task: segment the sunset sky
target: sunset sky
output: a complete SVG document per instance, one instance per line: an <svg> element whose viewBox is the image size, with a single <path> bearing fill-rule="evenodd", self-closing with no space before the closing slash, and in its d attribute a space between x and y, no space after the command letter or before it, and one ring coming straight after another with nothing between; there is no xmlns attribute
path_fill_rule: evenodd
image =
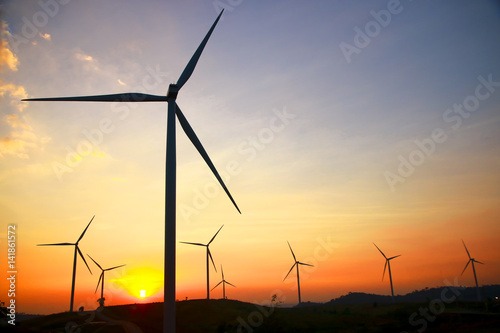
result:
<svg viewBox="0 0 500 333"><path fill-rule="evenodd" d="M123 264L127 266L106 273L106 305L163 301L164 212L166 103L88 103L20 102L21 98L89 95L134 92L163 95L176 80L222 8L226 9L203 53L194 73L176 99L225 181L243 214L239 215L194 147L178 125L177 140L177 241L206 243L224 225L210 248L218 271L210 270L210 286L215 286L221 279L219 267L223 265L226 280L237 286L225 288L229 298L258 303L269 302L274 293L286 304L297 303L295 274L282 281L294 262L286 241L290 242L298 259L315 267L301 267L301 300L324 302L353 291L390 295L388 276L382 281L384 262L373 241L389 256L402 255L391 262L395 295L451 283L474 286L472 269L460 276L468 258L461 239L474 257L485 265L476 265L479 285L499 284L500 268L500 7L498 1L381 1L359 2L335 1L99 1L59 0L23 1L6 0L1 6L2 42L0 53L0 245L2 276L7 275L7 225L17 225L17 275L16 300L19 312L44 314L69 310L73 247L36 247L41 243L75 242L94 214L95 218L79 246L105 268ZM205 298L205 249L177 242L177 299ZM94 292L101 271L86 257L93 274L78 260L75 307L96 308L98 296ZM0 301L8 300L6 279L2 277ZM221 287L210 293L213 298L223 297Z"/></svg>

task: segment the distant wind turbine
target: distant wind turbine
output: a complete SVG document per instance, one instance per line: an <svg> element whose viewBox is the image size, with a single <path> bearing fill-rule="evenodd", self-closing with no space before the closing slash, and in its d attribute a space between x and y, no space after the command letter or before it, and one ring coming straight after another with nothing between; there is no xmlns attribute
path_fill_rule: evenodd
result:
<svg viewBox="0 0 500 333"><path fill-rule="evenodd" d="M41 98L23 99L23 101L70 101L93 102L168 102L167 117L166 170L165 213L165 236L164 301L164 320L163 333L175 332L175 267L176 229L176 151L175 116L179 121L181 126L188 137L199 152L215 176L238 211L241 213L239 209L201 143L177 104L176 99L179 91L188 80L193 72L202 52L222 14L222 10L181 74L176 84L170 84L166 96L162 96L139 93L123 93L107 95L82 96L72 97Z"/></svg>
<svg viewBox="0 0 500 333"><path fill-rule="evenodd" d="M70 312L73 312L74 298L75 284L76 276L77 254L78 253L86 265L90 273L92 273L83 255L78 246L79 241L82 239L85 233L94 219L95 215L94 215L82 233L78 239L75 243L63 243L41 244L37 244L37 246L75 246L74 255L72 281L71 297L70 304Z"/></svg>
<svg viewBox="0 0 500 333"><path fill-rule="evenodd" d="M472 267L475 281L477 293L478 300L480 300L480 294L479 289L476 272L474 264L475 263L483 264L484 266L484 263L478 261L471 257L469 252L463 240L462 241L468 255L469 259L461 275L464 273L470 262Z"/></svg>
<svg viewBox="0 0 500 333"><path fill-rule="evenodd" d="M285 277L283 281L285 280L293 269L295 267L296 267L297 277L298 295L299 305L301 302L300 281L299 274L299 265L302 265L314 267L315 266L305 263L303 263L297 260L291 247L288 241L287 242L289 247L291 251L294 261L295 261L291 268Z"/></svg>
<svg viewBox="0 0 500 333"><path fill-rule="evenodd" d="M378 247L374 242L375 247L380 251L380 252L384 257L386 260L383 274L382 279L382 281L385 275L386 268L388 268L389 278L390 278L391 292L393 298L394 296L393 286L391 270L390 265L390 260L394 259L402 255L399 255L388 258L385 255Z"/></svg>
<svg viewBox="0 0 500 333"><path fill-rule="evenodd" d="M117 268L125 266L125 264L109 268L105 269L102 268L91 256L87 254L92 261L101 269L101 274L99 278L98 283L96 287L95 293L96 293L99 287L99 284L101 284L101 296L99 300L99 303L102 308L104 305L104 300L105 300L103 295L104 285L104 275L105 271L109 271Z"/></svg>
<svg viewBox="0 0 500 333"><path fill-rule="evenodd" d="M210 289L213 290L218 287L222 282L223 286L223 299L226 299L225 290L225 285L226 283L231 286L235 287L237 287L232 284L224 279L224 275L222 265L221 266L222 279L214 288Z"/></svg>
<svg viewBox="0 0 500 333"><path fill-rule="evenodd" d="M184 242L179 242L181 243L193 245L202 246L206 247L206 264L207 284L207 299L210 299L209 294L210 290L209 287L209 257L212 262L214 268L217 273L216 267L213 260L209 247L209 246L215 238L220 231L224 225L222 225L212 238L207 244L198 243Z"/></svg>

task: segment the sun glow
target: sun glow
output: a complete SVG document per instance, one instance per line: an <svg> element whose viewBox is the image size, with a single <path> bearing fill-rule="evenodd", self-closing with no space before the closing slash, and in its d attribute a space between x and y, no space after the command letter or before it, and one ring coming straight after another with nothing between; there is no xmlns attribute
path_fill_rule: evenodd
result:
<svg viewBox="0 0 500 333"><path fill-rule="evenodd" d="M158 293L163 285L163 272L159 270L147 267L139 267L141 268L136 268L126 271L122 277L110 281L126 290L128 294L134 297L143 299L144 298L153 296Z"/></svg>

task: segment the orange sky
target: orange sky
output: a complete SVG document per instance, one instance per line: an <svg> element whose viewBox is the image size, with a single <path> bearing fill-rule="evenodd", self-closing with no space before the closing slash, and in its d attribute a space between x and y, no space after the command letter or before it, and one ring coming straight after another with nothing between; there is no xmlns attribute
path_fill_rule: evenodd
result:
<svg viewBox="0 0 500 333"><path fill-rule="evenodd" d="M480 285L495 284L498 276L499 258L495 255L500 249L495 239L500 227L495 221L500 217L500 210L496 209L470 216L433 225L415 237L408 237L402 249L392 249L391 244L399 241L383 235L378 243L388 256L403 255L391 262L395 293L402 294L426 287L436 287L457 280L461 285L474 286L472 271L467 270L464 276L459 275L468 259L458 236L468 232L468 247L472 254L487 265L476 265ZM297 244L292 243L297 258L316 267L301 267L301 287L303 300L326 301L350 292L356 291L385 294L390 292L387 276L381 281L384 262L383 258L371 243L345 242L336 242L333 232L331 238L323 237L323 241L317 241L321 237ZM214 241L212 251L217 263L224 262L226 279L238 288L227 287L226 292L229 298L262 303L270 301L272 294L277 294L286 303L295 303L297 298L295 271L283 283L282 279L293 263L286 242L268 244L268 250L261 249L230 251L231 246L221 231L219 242ZM65 311L68 305L71 279L72 247L39 248L21 238L18 244L18 278L17 282L19 311L42 313ZM142 262L138 259L137 264L106 273L105 296L109 305L150 301L162 301L162 266L151 261L150 265L138 267ZM188 248L178 245L177 296L179 300L205 297L205 253L203 248ZM88 260L94 275L90 275L80 260L78 263L75 305L95 308L98 294L94 294L99 272L97 267ZM468 226L481 219L483 231L479 236ZM220 281L220 274L211 270L211 288ZM404 234L403 227L396 227L388 233ZM223 290L217 289L211 293L213 298L220 298ZM95 258L105 268L122 262L107 263ZM140 299L138 291L145 289L148 297ZM82 241L81 248L88 247L90 242ZM330 244L331 252L322 245ZM444 234L439 234L438 230L449 230ZM22 225L18 233L22 236ZM162 257L161 251L156 257ZM36 261L29 258L41 258Z"/></svg>
<svg viewBox="0 0 500 333"><path fill-rule="evenodd" d="M355 30L374 20L371 11L388 7L385 1L367 4L345 2L244 4L225 12L193 74L177 100L243 213L238 214L181 128L177 126L177 241L207 243L221 225L225 225L210 247L217 269L223 264L226 279L238 288L226 287L227 297L252 302L269 302L274 293L287 305L298 302L295 275L282 280L294 262L286 241L290 242L298 259L315 267L300 267L302 301L326 301L354 291L389 295L389 279L381 280L385 260L373 245L374 241L387 256L402 255L390 262L396 295L453 282L474 286L472 270L460 275L468 259L461 239L476 259L486 264L476 266L479 285L496 284L500 275L500 186L499 131L500 89L498 21L494 2L404 2L402 12L348 60L340 45L356 42ZM127 4L111 1L97 12L81 2L70 2L32 36L26 36L25 20L42 10L36 2L8 2L3 10L0 61L0 253L7 253L7 225L16 224L16 299L19 312L46 313L65 311L69 309L73 247L36 247L41 243L75 242L91 218L96 215L79 247L105 267L127 265L105 274L106 305L162 300L164 237L165 108L162 103L123 104L81 103L21 103L27 97L87 95L141 90L162 96L177 78L217 13L210 2L196 7L189 2L161 3ZM205 298L205 249L177 243L177 299ZM93 276L79 258L77 268L75 306L96 307L98 295L94 293L100 271L87 257ZM403 181L390 185L386 172L399 173L401 161L422 152L416 142L427 142L438 129L446 136ZM465 115L451 110L458 104L469 107L477 99L477 108ZM0 301L8 301L6 279L0 281ZM216 286L222 276L210 268L210 287ZM210 295L221 298L222 289L215 289ZM0 259L4 277L7 258Z"/></svg>

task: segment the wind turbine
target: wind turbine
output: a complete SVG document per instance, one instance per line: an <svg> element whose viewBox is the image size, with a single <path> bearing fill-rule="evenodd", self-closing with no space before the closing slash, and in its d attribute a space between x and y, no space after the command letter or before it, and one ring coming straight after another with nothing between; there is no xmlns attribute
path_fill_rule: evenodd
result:
<svg viewBox="0 0 500 333"><path fill-rule="evenodd" d="M184 242L179 242L181 243L193 245L202 246L206 247L206 259L207 289L207 299L209 299L209 291L210 293L209 286L209 257L212 262L214 268L217 273L217 271L211 253L209 249L209 246L211 243L213 241L224 225L222 225L212 238L207 244L198 243Z"/></svg>
<svg viewBox="0 0 500 333"><path fill-rule="evenodd" d="M139 93L124 93L105 95L67 97L23 99L23 101L70 101L93 102L168 102L167 115L166 156L166 167L165 216L165 235L164 292L164 332L175 332L175 276L176 218L176 135L175 120L176 116L185 133L199 152L215 176L238 211L241 213L239 209L201 143L177 104L176 99L179 91L188 80L193 72L202 52L222 14L222 10L181 74L176 84L170 84L166 96L162 96Z"/></svg>
<svg viewBox="0 0 500 333"><path fill-rule="evenodd" d="M78 246L79 241L82 239L85 233L94 219L95 215L94 215L82 233L78 239L75 243L64 243L42 244L37 244L37 246L73 246L75 247L74 256L73 266L72 281L71 298L70 303L70 312L73 312L74 298L75 282L76 276L77 254L78 253L86 265L90 273L92 274L92 273L83 255Z"/></svg>
<svg viewBox="0 0 500 333"><path fill-rule="evenodd" d="M393 286L391 270L390 265L390 260L394 259L402 255L399 255L388 258L385 255L378 247L375 243L373 243L375 246L380 252L384 257L386 260L383 274L382 279L382 281L385 275L386 268L388 268L389 278L390 278L391 292L393 298L394 296Z"/></svg>
<svg viewBox="0 0 500 333"><path fill-rule="evenodd" d="M478 283L474 263L485 264L483 263L478 261L473 258L471 258L470 254L463 240L462 241L468 255L469 259L461 275L464 273L470 262L472 267L475 281L477 292L478 300L480 300L480 295Z"/></svg>
<svg viewBox="0 0 500 333"><path fill-rule="evenodd" d="M104 305L104 300L105 300L103 295L104 285L104 275L105 271L113 270L114 269L125 266L125 264L105 269L102 268L91 256L87 254L92 261L101 269L101 274L99 278L98 283L96 287L95 294L97 291L100 283L101 285L101 296L99 300L99 303L102 308ZM102 280L102 284L101 282Z"/></svg>
<svg viewBox="0 0 500 333"><path fill-rule="evenodd" d="M214 288L210 289L213 290L218 287L222 282L223 286L223 299L226 299L225 292L225 285L226 283L230 285L230 286L237 287L232 284L224 279L224 275L222 265L221 266L222 277L222 281L220 281Z"/></svg>
<svg viewBox="0 0 500 333"><path fill-rule="evenodd" d="M302 265L314 267L315 266L305 263L303 263L297 260L291 247L288 241L287 242L290 249L295 262L285 277L283 281L285 280L293 269L296 266L297 276L298 295L299 305L301 302L300 284L299 273L299 265Z"/></svg>

